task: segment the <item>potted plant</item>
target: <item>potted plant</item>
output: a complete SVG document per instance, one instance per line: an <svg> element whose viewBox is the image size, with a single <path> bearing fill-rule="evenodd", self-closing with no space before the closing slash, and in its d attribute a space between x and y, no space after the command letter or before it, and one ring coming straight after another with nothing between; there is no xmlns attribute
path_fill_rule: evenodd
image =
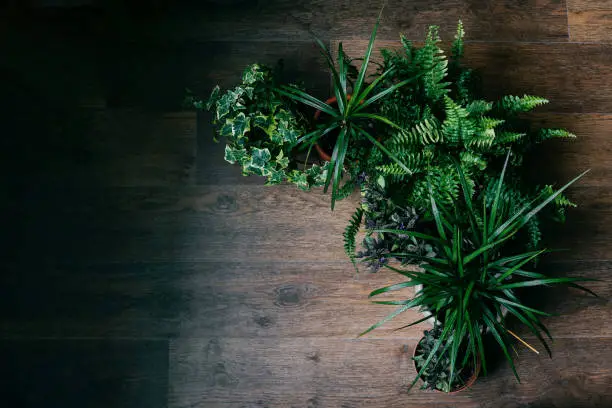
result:
<svg viewBox="0 0 612 408"><path fill-rule="evenodd" d="M427 389L440 391L448 393L458 393L470 387L477 379L481 368L479 357L475 361L468 360L466 366L457 368L452 378L450 348L443 344L439 347L435 349L437 343L440 339L443 330L442 325L438 324L430 330L424 331L424 335L415 348L412 359L414 363L416 372L419 373L423 383L421 389ZM433 356L428 364L426 364L429 356Z"/></svg>
<svg viewBox="0 0 612 408"><path fill-rule="evenodd" d="M523 157L537 144L553 138L576 138L573 134L563 129L534 129L522 114L548 102L545 98L534 96L505 96L496 101L489 101L480 97L475 73L462 64L464 30L460 21L448 59L440 46L437 26L430 27L423 46L416 47L402 36L399 51L382 50L383 59L378 73L384 73L391 70L394 74L384 76L380 83L385 89L408 78L415 78L376 103L376 112L390 120L395 125L377 127L376 133L385 148L404 163L407 170L376 150L372 152L362 188L362 203L351 219L344 235L346 254L353 261L361 255L371 255L372 251L379 252L397 252L398 246L407 242L390 233L376 233L362 241L365 250L356 254L356 235L363 223L368 228L372 224L380 225L391 224L398 216L393 209L411 209L420 218L417 223L398 223L418 230L434 220L429 207L430 191L439 204L451 205L460 199L461 185L454 163L460 164L470 194L478 194L481 190L492 187L501 170L506 152L511 151L511 164L501 193L508 205L517 210L540 195L552 192L552 185L538 186L527 183L522 173ZM540 217L531 217L519 239L530 250L536 249L540 241ZM557 195L551 208L545 210L545 217L563 220L565 207L576 206L563 195ZM426 244L412 235L411 249L422 247ZM392 210L379 212L379 207Z"/></svg>
<svg viewBox="0 0 612 408"><path fill-rule="evenodd" d="M305 133L308 123L294 102L276 91L277 78L273 69L253 63L246 68L242 76L242 82L233 89L221 92L219 86L215 87L206 103L192 95L188 96L187 103L199 109L206 109L212 111L215 128L215 142L224 137L226 142L225 153L225 160L232 164L236 163L241 166L243 175L254 175L266 177L266 185L272 185L287 181L295 184L300 188L306 190L323 184L327 176L328 164L319 165L315 163L305 168L300 169L294 147L298 139Z"/></svg>
<svg viewBox="0 0 612 408"><path fill-rule="evenodd" d="M541 250L517 253L508 245L517 234L535 215L552 202L566 189L586 173L586 171L551 194L543 193L534 201L516 210L503 199L504 179L511 153L507 154L501 174L492 189L484 189L475 199L459 162L455 164L461 187L462 200L450 206L438 202L430 186L430 210L434 216L435 230L429 232L381 230L377 232L413 236L431 243L438 255L431 257L419 257L411 253L406 255L413 259L419 258L422 272L400 269L388 264L382 266L409 278L408 281L374 290L370 297L422 284L423 289L411 298L395 301L378 301L374 303L400 306L397 310L362 333L367 333L409 309L418 308L427 310L443 328L421 365L418 377L426 372L439 351L449 353L448 366L450 384L455 381L460 370L470 364L476 368L480 363L485 374L487 369L482 336L489 334L493 336L510 365L516 377L520 381L509 351L512 337L527 344L506 327L506 315L502 309L522 323L535 335L550 354L550 349L543 335L551 336L539 318L549 314L528 306L520 299L518 291L523 288L556 285L566 285L594 293L576 283L590 279L571 277L552 277L525 269L531 262L549 250ZM404 328L427 320L427 315ZM404 254L391 254L401 258Z"/></svg>

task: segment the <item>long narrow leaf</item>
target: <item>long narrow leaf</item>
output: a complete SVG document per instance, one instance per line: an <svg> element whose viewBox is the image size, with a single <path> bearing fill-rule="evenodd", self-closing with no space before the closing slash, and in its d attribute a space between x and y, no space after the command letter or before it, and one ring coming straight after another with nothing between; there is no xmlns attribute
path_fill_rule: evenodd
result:
<svg viewBox="0 0 612 408"><path fill-rule="evenodd" d="M404 170L409 174L412 174L412 172L396 155L392 153L387 149L377 140L369 134L369 133L359 126L353 125L357 130L388 156L400 166Z"/></svg>
<svg viewBox="0 0 612 408"><path fill-rule="evenodd" d="M411 307L409 307L405 305L397 309L392 313L387 316L383 319L370 327L359 335L359 337L360 337L366 334L379 327L385 323L391 320L400 314L404 312L410 308Z"/></svg>
<svg viewBox="0 0 612 408"><path fill-rule="evenodd" d="M280 87L282 88L277 88L276 91L281 94L289 98L302 103L306 105L310 106L327 114L331 116L336 118L340 116L338 111L331 106L324 102L312 96L305 92L293 87L285 86Z"/></svg>
<svg viewBox="0 0 612 408"><path fill-rule="evenodd" d="M353 87L353 95L359 95L364 82L366 73L369 63L370 58L372 53L378 27L380 23L381 18L383 9L381 8L380 12L374 27L372 31L365 55L364 54L363 62L360 68L357 79ZM353 98L349 103L348 112L356 104L357 98Z"/></svg>

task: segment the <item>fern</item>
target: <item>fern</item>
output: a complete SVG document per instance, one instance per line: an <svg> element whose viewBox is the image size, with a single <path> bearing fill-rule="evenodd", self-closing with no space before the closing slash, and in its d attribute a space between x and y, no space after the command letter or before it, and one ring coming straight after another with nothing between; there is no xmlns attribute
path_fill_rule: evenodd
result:
<svg viewBox="0 0 612 408"><path fill-rule="evenodd" d="M464 50L464 44L463 40L465 33L462 22L463 21L459 20L455 37L451 49L451 54L454 60L458 62L463 56Z"/></svg>
<svg viewBox="0 0 612 408"><path fill-rule="evenodd" d="M475 129L474 123L468 118L469 112L447 96L444 96L446 117L442 125L442 131L449 144L454 145L458 145L460 142L469 140L474 133Z"/></svg>
<svg viewBox="0 0 612 408"><path fill-rule="evenodd" d="M488 112L492 109L493 105L491 102L489 102L482 100L475 100L466 105L466 110L472 115L480 115Z"/></svg>
<svg viewBox="0 0 612 408"><path fill-rule="evenodd" d="M498 144L515 143L522 139L526 136L526 133L511 132L505 131L503 131L496 134L495 143Z"/></svg>
<svg viewBox="0 0 612 408"><path fill-rule="evenodd" d="M355 211L350 220L349 223L345 229L343 236L344 238L344 249L346 254L349 258L356 269L356 256L355 252L356 248L356 236L361 224L364 212L362 208L358 207Z"/></svg>
<svg viewBox="0 0 612 408"><path fill-rule="evenodd" d="M564 129L540 129L535 139L537 143L550 139L555 138L576 138L576 135Z"/></svg>
<svg viewBox="0 0 612 408"><path fill-rule="evenodd" d="M526 112L530 111L536 107L549 103L547 99L536 96L526 95L522 97L507 95L509 96L504 96L498 104L499 108L508 113L513 113Z"/></svg>
<svg viewBox="0 0 612 408"><path fill-rule="evenodd" d="M473 152L467 151L462 151L460 155L461 164L465 167L471 166L475 167L479 170L484 170L487 166L487 162L485 158L481 155Z"/></svg>
<svg viewBox="0 0 612 408"><path fill-rule="evenodd" d="M444 55L444 51L437 46L441 41L439 35L437 26L431 26L426 37L425 45L415 53L414 61L424 72L422 79L426 96L434 102L438 100L449 92L447 88L451 82L443 82L447 75L448 71L448 61Z"/></svg>
<svg viewBox="0 0 612 408"><path fill-rule="evenodd" d="M437 143L442 140L442 135L439 122L435 117L423 120L415 125L410 130L398 131L390 141L391 145L413 145L424 144L422 145Z"/></svg>

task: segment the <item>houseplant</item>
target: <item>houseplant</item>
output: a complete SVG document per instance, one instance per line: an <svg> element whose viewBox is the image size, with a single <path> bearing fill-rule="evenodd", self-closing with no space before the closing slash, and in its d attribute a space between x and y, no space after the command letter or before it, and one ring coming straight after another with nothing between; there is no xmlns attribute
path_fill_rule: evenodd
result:
<svg viewBox="0 0 612 408"><path fill-rule="evenodd" d="M490 187L500 173L507 150L512 151L511 163L502 194L512 208L518 209L544 192L551 192L552 186L531 185L524 180L521 163L533 146L552 138L575 138L573 134L563 129L535 129L522 114L548 102L545 98L534 96L505 96L496 101L487 101L479 96L477 76L462 64L464 30L460 21L449 58L445 57L436 26L430 27L423 46L416 47L402 36L400 51L382 50L381 73L393 69L394 76L382 78L382 86L386 87L405 78L417 78L378 102L377 111L398 126L377 128L376 133L387 150L404 162L409 171L400 167L376 150L372 152L367 170L367 182L362 184L363 203L355 212L345 232L345 247L347 255L354 262L356 258L356 234L362 224L391 222L391 217L369 209L373 200L393 202L386 207L412 208L420 218L420 225L432 220L429 204L430 188L437 202L450 205L460 198L461 185L455 166L456 161L460 164L471 194ZM540 240L540 216L529 218L525 229L519 233L528 250L536 249ZM563 220L565 207L575 205L562 195L557 195L552 206L543 211L545 217ZM398 241L393 234L387 233L364 242L367 255L371 241L375 239L377 252L385 248L392 253ZM422 246L422 242L412 236L416 246Z"/></svg>
<svg viewBox="0 0 612 408"><path fill-rule="evenodd" d="M492 335L509 363L516 377L520 381L510 354L511 336L516 336L506 328L504 309L522 323L535 335L550 354L550 349L542 333L550 338L550 334L539 318L548 314L523 304L517 292L521 288L554 285L567 285L593 293L575 282L589 279L569 277L552 277L523 269L532 261L548 251L544 250L516 253L508 243L535 215L552 202L566 189L586 173L581 174L551 194L544 192L534 200L517 210L503 200L504 179L511 153L508 153L500 176L492 189L485 189L474 199L459 162L455 166L461 185L462 200L450 206L438 202L430 186L430 209L435 219L435 230L428 233L401 230L394 233L420 238L430 243L437 249L435 257L421 257L419 265L423 272L400 269L388 264L383 266L402 275L411 280L372 291L370 297L422 284L423 289L412 298L396 301L379 301L375 303L400 306L397 310L362 333L366 334L405 311L414 308L426 309L442 324L443 330L421 367L420 376L426 371L439 349L450 352L449 382L453 383L459 370L469 362L475 366L479 360L485 373L487 368L482 337L488 333ZM428 319L424 317L404 327L408 327ZM408 254L413 260L416 255ZM378 230L385 233L394 231Z"/></svg>
<svg viewBox="0 0 612 408"><path fill-rule="evenodd" d="M199 109L205 108L213 112L213 123L215 127L215 142L221 137L226 139L225 160L232 164L237 163L242 167L243 175L251 175L264 176L268 185L278 184L284 181L292 182L302 189L307 190L314 186L321 186L326 178L328 164L313 164L306 169L300 169L293 148L299 137L304 134L307 127L307 121L294 103L275 90L277 80L274 71L270 68L256 64L252 64L246 68L242 76L242 82L234 88L222 93L219 87L215 87L206 103L190 94L185 102Z"/></svg>

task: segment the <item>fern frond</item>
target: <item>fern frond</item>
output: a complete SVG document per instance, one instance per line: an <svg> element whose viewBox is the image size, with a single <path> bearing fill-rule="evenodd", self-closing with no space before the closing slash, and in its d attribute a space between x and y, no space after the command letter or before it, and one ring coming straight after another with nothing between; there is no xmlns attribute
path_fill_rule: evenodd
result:
<svg viewBox="0 0 612 408"><path fill-rule="evenodd" d="M444 51L437 46L441 41L438 32L438 26L430 26L426 38L424 46L415 52L414 62L420 67L419 69L425 72L422 79L426 96L434 102L438 100L450 91L446 88L451 84L448 82L443 82L448 73L448 61L444 54Z"/></svg>
<svg viewBox="0 0 612 408"><path fill-rule="evenodd" d="M396 163L392 163L390 164L382 165L375 167L382 175L386 177L390 177L394 182L402 181L408 176L412 175L414 172L408 172L403 168Z"/></svg>
<svg viewBox="0 0 612 408"><path fill-rule="evenodd" d="M491 110L493 106L493 104L484 100L475 100L471 102L466 106L466 110L473 116L485 114Z"/></svg>
<svg viewBox="0 0 612 408"><path fill-rule="evenodd" d="M446 117L442 125L442 132L449 145L456 145L463 141L470 140L471 136L474 134L475 128L473 121L468 118L469 114L467 110L456 103L450 98L450 97L444 96Z"/></svg>
<svg viewBox="0 0 612 408"><path fill-rule="evenodd" d="M556 206L563 207L570 207L574 208L577 207L577 204L573 202L563 194L558 194L553 201ZM542 190L542 195L549 196L554 195L555 191L552 185L546 185Z"/></svg>
<svg viewBox="0 0 612 408"><path fill-rule="evenodd" d="M509 132L505 131L496 134L495 143L495 144L499 144L514 143L520 140L527 135L525 133Z"/></svg>
<svg viewBox="0 0 612 408"><path fill-rule="evenodd" d="M487 160L485 159L479 154L467 150L460 153L460 160L463 167L473 166L482 171L487 167Z"/></svg>
<svg viewBox="0 0 612 408"><path fill-rule="evenodd" d="M526 112L530 111L536 107L549 103L547 99L536 96L529 95L525 95L521 97L510 95L506 95L498 102L498 106L504 111L508 113L513 113Z"/></svg>
<svg viewBox="0 0 612 408"><path fill-rule="evenodd" d="M414 48L411 41L406 38L402 33L400 36L400 41L403 47L405 54L405 56L408 61L412 60L412 56L413 54Z"/></svg>
<svg viewBox="0 0 612 408"><path fill-rule="evenodd" d="M464 44L463 40L465 33L461 19L458 22L457 31L455 35L455 39L452 45L451 52L452 57L457 61L461 59L463 55L464 51Z"/></svg>
<svg viewBox="0 0 612 408"><path fill-rule="evenodd" d="M428 119L425 119L418 123L409 130L405 130L397 132L390 141L390 144L395 146L410 145L424 145L437 143L441 141L442 135L439 122L434 116Z"/></svg>
<svg viewBox="0 0 612 408"><path fill-rule="evenodd" d="M542 141L554 138L576 138L576 135L564 129L540 129L535 139L536 143L542 142Z"/></svg>
<svg viewBox="0 0 612 408"><path fill-rule="evenodd" d="M343 236L344 238L344 249L346 254L349 258L357 270L356 261L356 256L355 252L356 248L356 236L359 230L362 220L364 211L361 207L357 207L354 213L349 221L349 223L345 229Z"/></svg>

